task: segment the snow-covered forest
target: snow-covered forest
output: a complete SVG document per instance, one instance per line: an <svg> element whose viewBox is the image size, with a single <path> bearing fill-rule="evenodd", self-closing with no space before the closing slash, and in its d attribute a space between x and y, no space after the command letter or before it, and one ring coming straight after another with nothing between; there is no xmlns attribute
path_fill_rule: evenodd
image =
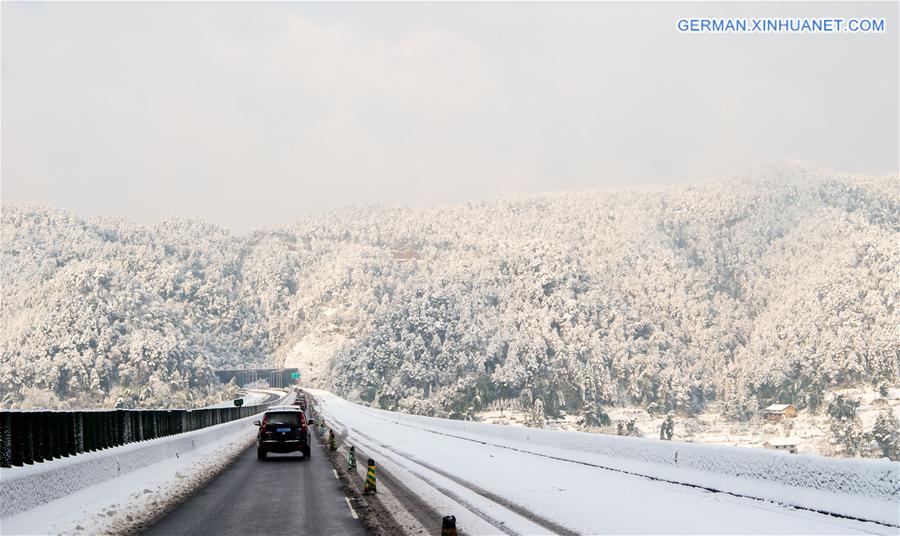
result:
<svg viewBox="0 0 900 536"><path fill-rule="evenodd" d="M767 403L787 401L812 410L824 406L824 391L853 384L896 384L900 378L900 346L897 339L900 200L897 176L867 177L842 174L792 162L692 185L514 196L440 208L360 208L304 218L292 225L237 235L213 225L181 219L143 226L117 219L85 219L54 208L2 207L2 358L0 374L3 407L108 405L122 395L138 405L182 405L207 397L217 389L211 367L278 362L306 336L337 341L323 385L347 397L385 408L440 416L485 408L496 399L539 400L548 415L625 404L653 405L661 411L695 413L714 403L730 418L746 419Z"/></svg>

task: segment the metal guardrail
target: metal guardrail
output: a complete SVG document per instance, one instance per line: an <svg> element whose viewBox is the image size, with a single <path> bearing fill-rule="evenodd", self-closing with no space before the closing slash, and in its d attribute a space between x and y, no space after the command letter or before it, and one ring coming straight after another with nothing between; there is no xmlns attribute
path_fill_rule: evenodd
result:
<svg viewBox="0 0 900 536"><path fill-rule="evenodd" d="M192 431L254 415L264 411L275 403L271 401L263 404L251 406L181 410L132 410L126 409L108 410L50 411L18 411L0 410L0 467L6 468L42 462L123 445L135 442Z"/></svg>

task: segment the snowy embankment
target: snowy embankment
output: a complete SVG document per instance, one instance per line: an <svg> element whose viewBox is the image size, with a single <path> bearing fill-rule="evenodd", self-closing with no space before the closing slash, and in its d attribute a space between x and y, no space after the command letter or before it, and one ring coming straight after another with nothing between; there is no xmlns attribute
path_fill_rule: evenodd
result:
<svg viewBox="0 0 900 536"><path fill-rule="evenodd" d="M130 532L218 472L253 441L256 429L252 424L254 416L186 433L140 442L29 466L0 469L0 519L3 534L39 534L119 532Z"/></svg>
<svg viewBox="0 0 900 536"><path fill-rule="evenodd" d="M883 460L849 460L787 454L761 450L713 446L573 432L558 432L430 418L376 410L352 404L326 392L314 391L322 416L349 440L375 455L386 469L400 471L424 497L432 497L442 511L452 513L449 508L464 508L463 517L471 528L504 528L520 533L553 532L594 533L598 532L833 533L864 532L895 533L900 521L900 464Z"/></svg>

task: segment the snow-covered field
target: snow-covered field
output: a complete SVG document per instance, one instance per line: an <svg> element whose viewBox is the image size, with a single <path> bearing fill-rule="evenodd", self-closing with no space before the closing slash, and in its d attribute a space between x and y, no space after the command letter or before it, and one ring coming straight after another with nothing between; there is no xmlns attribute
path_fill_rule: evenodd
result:
<svg viewBox="0 0 900 536"><path fill-rule="evenodd" d="M1 534L73 534L132 533L169 506L177 502L230 463L233 458L253 442L256 429L251 423L257 416L243 419L203 429L29 466L0 469L0 501L2 505Z"/></svg>
<svg viewBox="0 0 900 536"><path fill-rule="evenodd" d="M779 423L767 423L761 416L749 422L734 422L713 411L708 411L691 418L676 416L674 440L681 442L756 448L764 448L764 443L777 438L790 437L796 441L799 454L840 455L837 446L831 442L830 426L832 421L823 408L817 415L812 415L808 410L802 409L796 418ZM826 399L839 394L860 402L857 412L863 431L871 431L882 405L890 407L896 417L900 420L900 388L891 388L887 398L880 397L876 389L871 388L850 388L831 391L826 394ZM665 415L650 415L643 407L604 407L613 424L607 427L587 430L594 432L612 434L616 433L616 423L634 420L636 429L641 437L656 438ZM487 423L517 426L524 426L529 413L520 409L494 410L477 412L476 420ZM558 419L548 418L546 426L549 430L574 431L582 430L578 423L578 415L569 415Z"/></svg>
<svg viewBox="0 0 900 536"><path fill-rule="evenodd" d="M441 512L456 515L462 528L472 533L771 533L897 533L900 518L897 508L900 478L900 464L883 460L841 460L762 451L569 432L554 432L429 418L381 411L352 404L327 392L313 391L325 421L374 458L381 467L390 471ZM826 515L817 510L877 521L881 524Z"/></svg>

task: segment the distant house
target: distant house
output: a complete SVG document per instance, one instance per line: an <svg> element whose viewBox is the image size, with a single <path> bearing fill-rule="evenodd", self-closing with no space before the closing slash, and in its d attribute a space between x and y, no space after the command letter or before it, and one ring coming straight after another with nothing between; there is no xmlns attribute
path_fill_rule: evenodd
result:
<svg viewBox="0 0 900 536"><path fill-rule="evenodd" d="M767 449L782 451L786 451L792 454L796 454L799 442L796 438L784 437L779 437L775 438L772 438L765 442L763 446Z"/></svg>
<svg viewBox="0 0 900 536"><path fill-rule="evenodd" d="M797 408L790 404L773 404L765 408L763 415L766 421L773 422L779 422L786 418L794 418L797 416L798 412Z"/></svg>

